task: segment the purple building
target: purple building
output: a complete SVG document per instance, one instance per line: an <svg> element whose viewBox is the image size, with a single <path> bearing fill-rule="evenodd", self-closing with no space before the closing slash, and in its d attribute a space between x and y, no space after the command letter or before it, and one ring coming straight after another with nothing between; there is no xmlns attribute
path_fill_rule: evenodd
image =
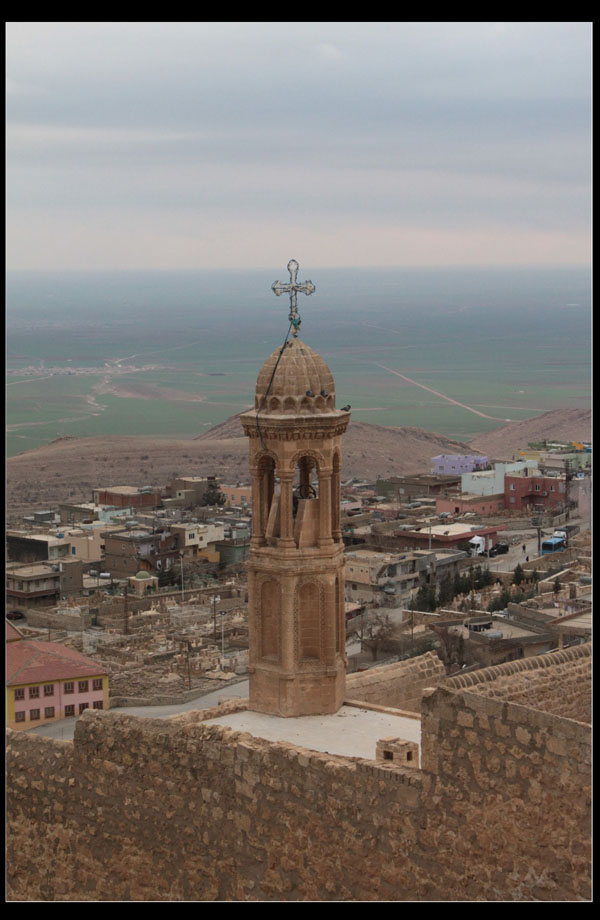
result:
<svg viewBox="0 0 600 920"><path fill-rule="evenodd" d="M439 455L431 459L432 468L431 472L435 474L450 475L456 474L457 475L486 469L489 465L488 457L479 455Z"/></svg>

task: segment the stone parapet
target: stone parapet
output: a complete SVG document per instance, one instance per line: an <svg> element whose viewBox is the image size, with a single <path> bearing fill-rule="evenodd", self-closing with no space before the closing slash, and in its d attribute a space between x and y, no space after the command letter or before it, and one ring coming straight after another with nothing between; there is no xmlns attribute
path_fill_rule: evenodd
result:
<svg viewBox="0 0 600 920"><path fill-rule="evenodd" d="M435 652L428 652L417 657L346 676L346 696L348 700L361 701L417 713L420 711L421 698L425 688L436 686L447 677L444 666Z"/></svg>

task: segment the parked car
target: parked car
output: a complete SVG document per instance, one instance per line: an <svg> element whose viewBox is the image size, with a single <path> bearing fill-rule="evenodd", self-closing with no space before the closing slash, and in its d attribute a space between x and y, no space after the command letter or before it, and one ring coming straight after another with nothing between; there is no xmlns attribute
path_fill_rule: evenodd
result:
<svg viewBox="0 0 600 920"><path fill-rule="evenodd" d="M20 620L25 618L25 616L22 612L18 611L11 611L6 614L6 618L10 620Z"/></svg>
<svg viewBox="0 0 600 920"><path fill-rule="evenodd" d="M509 549L509 545L505 543L497 543L491 548L489 553L490 557L495 556L502 554L508 553Z"/></svg>

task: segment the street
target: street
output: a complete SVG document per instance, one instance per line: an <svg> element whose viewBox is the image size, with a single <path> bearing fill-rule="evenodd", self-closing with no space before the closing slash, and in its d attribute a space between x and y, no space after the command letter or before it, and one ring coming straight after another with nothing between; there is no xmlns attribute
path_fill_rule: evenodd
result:
<svg viewBox="0 0 600 920"><path fill-rule="evenodd" d="M126 707L112 709L109 711L149 718L164 718L193 710L210 708L218 704L221 700L235 698L244 698L248 696L249 688L248 679L227 686L223 686L191 701L162 706ZM73 739L77 718L69 718L39 726L29 731L29 733L51 738L68 741Z"/></svg>

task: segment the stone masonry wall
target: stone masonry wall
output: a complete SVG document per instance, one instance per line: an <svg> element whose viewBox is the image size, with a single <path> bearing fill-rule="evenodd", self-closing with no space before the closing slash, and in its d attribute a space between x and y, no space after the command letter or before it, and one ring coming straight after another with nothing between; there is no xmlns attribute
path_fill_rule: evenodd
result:
<svg viewBox="0 0 600 920"><path fill-rule="evenodd" d="M435 652L429 652L414 658L352 674L346 676L346 698L372 704L419 713L423 689L438 685L446 676L444 665Z"/></svg>
<svg viewBox="0 0 600 920"><path fill-rule="evenodd" d="M591 683L591 643L527 659L507 663L446 680L446 686L469 689L474 693L505 701L515 702L553 714L585 723L591 723L592 688Z"/></svg>
<svg viewBox="0 0 600 920"><path fill-rule="evenodd" d="M491 899L500 898L503 889L507 900L569 900L590 899L591 831L591 729L587 725L514 703L491 699L474 690L460 692L445 686L423 696L422 710L421 769L436 777L429 794L437 801L442 818L440 836L453 827L457 844L456 855L467 860L469 874L478 872L479 855L488 853L486 871Z"/></svg>
<svg viewBox="0 0 600 920"><path fill-rule="evenodd" d="M171 720L140 719L111 712L86 711L78 722L73 744L10 731L7 758L7 888L9 900L529 900L586 900L590 898L590 726L515 703L489 698L469 689L446 686L424 692L422 723L422 769L315 753L282 743L274 744L198 720L207 714Z"/></svg>

